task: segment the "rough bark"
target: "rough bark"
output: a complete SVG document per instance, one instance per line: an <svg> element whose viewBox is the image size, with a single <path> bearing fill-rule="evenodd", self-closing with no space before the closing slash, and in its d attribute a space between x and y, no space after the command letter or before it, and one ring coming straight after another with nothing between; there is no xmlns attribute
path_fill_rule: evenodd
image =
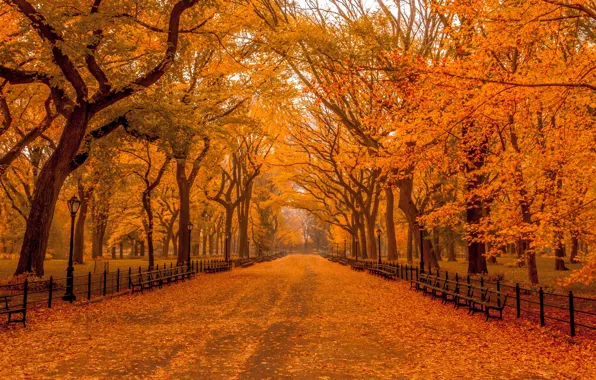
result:
<svg viewBox="0 0 596 380"><path fill-rule="evenodd" d="M388 260L392 261L398 259L398 255L396 237L395 232L394 209L394 197L393 190L388 187L385 189L386 201L386 211L385 215L386 217L387 251L387 256Z"/></svg>

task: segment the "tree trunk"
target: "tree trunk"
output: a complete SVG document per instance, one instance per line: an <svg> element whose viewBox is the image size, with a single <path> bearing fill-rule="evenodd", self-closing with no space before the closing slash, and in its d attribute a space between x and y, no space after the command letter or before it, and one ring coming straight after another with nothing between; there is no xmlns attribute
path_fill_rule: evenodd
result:
<svg viewBox="0 0 596 380"><path fill-rule="evenodd" d="M469 228L468 237L468 273L473 274L483 274L488 273L486 258L486 248L481 235L477 230L484 216L483 203L483 199L477 194L486 181L486 175L481 170L484 166L488 148L488 136L484 135L477 137L469 130L474 127L474 123L469 123L465 122L462 127L462 140L466 157L464 168L467 178L465 186L466 198L466 222Z"/></svg>
<svg viewBox="0 0 596 380"><path fill-rule="evenodd" d="M252 184L249 184L247 189L245 191L245 197L242 202L240 202L238 209L238 221L239 235L238 239L239 249L239 257L242 258L248 257L248 250L249 246L248 239L249 214L250 208L250 204L252 193Z"/></svg>
<svg viewBox="0 0 596 380"><path fill-rule="evenodd" d="M149 267L154 267L154 248L153 237L154 223L153 212L151 202L151 190L145 190L142 194L142 204L146 215L146 219L143 224L145 231L148 249L148 255ZM144 241L141 250L141 256L144 256Z"/></svg>
<svg viewBox="0 0 596 380"><path fill-rule="evenodd" d="M123 259L123 250L124 248L123 246L124 244L122 240L119 245L119 258L122 259Z"/></svg>
<svg viewBox="0 0 596 380"><path fill-rule="evenodd" d="M107 205L99 204L97 200L94 200L91 205L92 211L91 213L92 217L93 226L92 233L92 257L102 257L103 253L103 246L108 220L109 213Z"/></svg>
<svg viewBox="0 0 596 380"><path fill-rule="evenodd" d="M178 250L177 261L179 265L187 261L188 257L189 232L187 228L190 221L190 185L187 179L185 169L186 159L176 159L176 177L179 193L179 227Z"/></svg>
<svg viewBox="0 0 596 380"><path fill-rule="evenodd" d="M457 262L456 258L455 241L455 235L453 231L449 229L449 240L447 244L447 251L448 261L451 262Z"/></svg>
<svg viewBox="0 0 596 380"><path fill-rule="evenodd" d="M359 239L360 245L359 250L360 248L360 255L363 259L367 259L370 258L370 257L367 251L368 248L367 243L367 236L365 230L364 224L360 223L358 227L359 229L359 233L360 237Z"/></svg>
<svg viewBox="0 0 596 380"><path fill-rule="evenodd" d="M163 242L163 247L162 254L164 258L168 258L169 252L170 243L171 237L171 231L168 231L166 236L164 237Z"/></svg>
<svg viewBox="0 0 596 380"><path fill-rule="evenodd" d="M413 241L412 230L408 225L407 234L407 255L406 253L407 259L407 263L412 264L413 262Z"/></svg>
<svg viewBox="0 0 596 380"><path fill-rule="evenodd" d="M565 265L564 256L565 258L565 249L563 232L555 232L555 242L554 246L555 256L555 271L565 271L569 269Z"/></svg>
<svg viewBox="0 0 596 380"><path fill-rule="evenodd" d="M15 275L31 272L38 276L44 276L44 262L50 230L57 200L64 181L75 168L72 163L78 151L85 134L88 122L87 105L76 104L66 123L57 146L53 153L43 166L35 183L35 189L28 217L19 259Z"/></svg>
<svg viewBox="0 0 596 380"><path fill-rule="evenodd" d="M570 259L570 263L577 263L576 256L577 258L579 245L579 240L577 236L573 235L571 239L571 248Z"/></svg>
<svg viewBox="0 0 596 380"><path fill-rule="evenodd" d="M79 181L78 188L78 192L80 200L80 204L79 211L75 227L74 247L73 252L73 262L76 264L83 264L84 260L85 236L85 223L87 215L89 202L88 195L85 190L81 183Z"/></svg>
<svg viewBox="0 0 596 380"><path fill-rule="evenodd" d="M116 247L114 246L112 246L111 249L111 255L112 259L116 259L117 257L116 251Z"/></svg>
<svg viewBox="0 0 596 380"><path fill-rule="evenodd" d="M227 261L231 257L232 247L232 225L234 210L235 209L231 206L225 208L225 217L224 240L224 257Z"/></svg>
<svg viewBox="0 0 596 380"><path fill-rule="evenodd" d="M386 214L387 244L387 259L391 261L398 259L398 255L396 237L395 233L394 210L394 197L393 190L388 187L385 189L386 197Z"/></svg>
<svg viewBox="0 0 596 380"><path fill-rule="evenodd" d="M405 178L399 180L400 195L398 205L400 209L404 214L411 230L415 245L419 250L420 244L420 228L417 220L418 210L412 199L413 180L411 177ZM433 269L440 269L436 256L431 253L431 242L427 239L423 239L422 243L423 249L422 255L423 255L425 267Z"/></svg>

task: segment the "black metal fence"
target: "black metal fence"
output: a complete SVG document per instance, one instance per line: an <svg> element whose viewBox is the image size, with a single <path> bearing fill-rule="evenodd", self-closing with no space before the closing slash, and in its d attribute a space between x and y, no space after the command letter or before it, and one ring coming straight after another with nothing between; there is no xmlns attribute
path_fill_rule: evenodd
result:
<svg viewBox="0 0 596 380"><path fill-rule="evenodd" d="M74 276L73 291L78 301L90 299L129 292L131 282L136 282L139 277L146 277L149 272L154 276L156 271L161 272L159 277L164 277L169 273L182 268L188 269L189 265L185 263L178 266L162 264L152 268L134 267L123 270L119 269L112 271L105 270L101 273L95 273L89 272L83 275ZM0 285L0 308L13 309L23 307L28 309L38 307L46 307L50 308L57 302L63 302L62 297L66 292L67 277L52 277L48 279L40 280L32 280L26 279L21 282ZM190 262L190 269L194 273L204 272L206 268L224 260L199 260Z"/></svg>
<svg viewBox="0 0 596 380"><path fill-rule="evenodd" d="M486 288L508 294L511 301L506 303L504 315L515 315L516 318L522 318L534 321L542 326L552 326L568 332L572 337L579 333L596 337L596 299L592 298L576 296L571 290L566 294L562 294L544 291L542 288L532 289L522 287L518 284L513 285L496 281L490 281L481 276L477 277L465 276L452 272L436 270L432 272L439 277ZM407 280L418 279L419 273L419 266L382 261L382 264L393 266L396 271L396 278ZM324 254L323 256L333 261L342 261L349 265L357 261L353 259L333 257ZM358 262L364 264L366 268L371 268L379 264L375 261L368 260L364 261L360 260Z"/></svg>

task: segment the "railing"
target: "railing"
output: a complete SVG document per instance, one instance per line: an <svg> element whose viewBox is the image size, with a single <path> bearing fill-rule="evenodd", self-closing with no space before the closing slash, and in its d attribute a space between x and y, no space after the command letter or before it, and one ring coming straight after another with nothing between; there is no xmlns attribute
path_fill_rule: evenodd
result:
<svg viewBox="0 0 596 380"><path fill-rule="evenodd" d="M455 281L487 288L494 291L509 294L509 298L515 301L515 304L507 303L505 309L518 318L522 318L534 321L542 326L551 325L560 329L568 331L572 337L579 333L596 336L596 299L577 296L571 291L567 294L562 294L545 291L541 288L535 290L522 287L518 284L507 284L500 281L490 281L482 277L474 278L469 275L462 276L444 271L437 270L432 272L439 277L456 280ZM407 280L418 279L419 273L419 267L415 265L410 265L384 261L381 263L396 267L397 278ZM366 268L372 268L379 264L375 261L367 260L357 260L360 264L364 263ZM321 254L331 261L339 261L338 257ZM350 258L340 258L350 264L357 261Z"/></svg>
<svg viewBox="0 0 596 380"><path fill-rule="evenodd" d="M161 277L165 277L173 271L188 270L194 273L204 272L206 268L224 260L200 260L191 262L189 266L186 262L176 267L172 264L143 269L141 266L124 270L109 271L105 270L101 273L95 274L91 272L73 277L73 291L78 301L89 300L96 298L129 293L131 279L134 283L139 277L147 277L150 273L154 278L157 273ZM0 297L5 296L9 309L25 306L28 309L38 307L46 307L51 308L57 302L65 302L62 298L67 289L67 277L51 277L49 279L39 280L26 279L21 282L0 285ZM3 297L1 307L5 306Z"/></svg>

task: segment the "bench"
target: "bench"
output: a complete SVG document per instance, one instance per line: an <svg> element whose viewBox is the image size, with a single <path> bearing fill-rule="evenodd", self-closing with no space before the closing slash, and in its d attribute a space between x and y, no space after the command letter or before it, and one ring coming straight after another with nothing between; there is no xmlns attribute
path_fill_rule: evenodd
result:
<svg viewBox="0 0 596 380"><path fill-rule="evenodd" d="M137 281L133 283L132 276L129 277L129 289L130 287L132 293L135 293L135 291L139 291L141 292L145 289L152 289L154 281L153 280L150 274L152 272L146 272L148 276L144 277L144 273L139 273L137 276Z"/></svg>
<svg viewBox="0 0 596 380"><path fill-rule="evenodd" d="M23 323L23 326L26 327L26 298L24 298L23 305L18 307L13 307L11 308L9 304L9 298L13 297L10 295L0 295L0 303L4 303L4 307L0 309L0 315L7 315L8 317L7 323ZM21 319L13 319L13 314L21 314Z"/></svg>
<svg viewBox="0 0 596 380"><path fill-rule="evenodd" d="M369 273L383 277L387 279L392 279L396 278L397 274L396 269L395 267L387 264L378 264L376 265L368 268Z"/></svg>
<svg viewBox="0 0 596 380"><path fill-rule="evenodd" d="M466 294L462 294L461 291L457 293L455 301L455 308L459 308L461 306L468 306L469 310L468 311L469 314L473 314L473 310L476 302L484 302L486 299L488 291L488 288L475 286L470 284L460 284L460 291L463 286L466 290Z"/></svg>
<svg viewBox="0 0 596 380"><path fill-rule="evenodd" d="M498 318L502 321L502 314L508 298L509 294L496 291L488 291L488 295L487 295L485 300L475 300L471 301L470 309L472 315L476 312L481 312L485 313L486 317L485 321L487 321L491 318ZM491 315L490 312L492 310L497 311L500 315ZM496 302L491 302L491 296L494 295L496 299Z"/></svg>
<svg viewBox="0 0 596 380"><path fill-rule="evenodd" d="M225 261L218 261L214 262L208 262L205 268L205 273L215 273L225 271L229 271L231 268L231 264Z"/></svg>
<svg viewBox="0 0 596 380"><path fill-rule="evenodd" d="M241 267L245 268L253 265L254 263L255 262L251 259L245 259L240 261L239 261L237 265L235 266L240 267Z"/></svg>
<svg viewBox="0 0 596 380"><path fill-rule="evenodd" d="M364 271L365 269L365 264L361 262L352 262L350 265L351 269L358 271Z"/></svg>

